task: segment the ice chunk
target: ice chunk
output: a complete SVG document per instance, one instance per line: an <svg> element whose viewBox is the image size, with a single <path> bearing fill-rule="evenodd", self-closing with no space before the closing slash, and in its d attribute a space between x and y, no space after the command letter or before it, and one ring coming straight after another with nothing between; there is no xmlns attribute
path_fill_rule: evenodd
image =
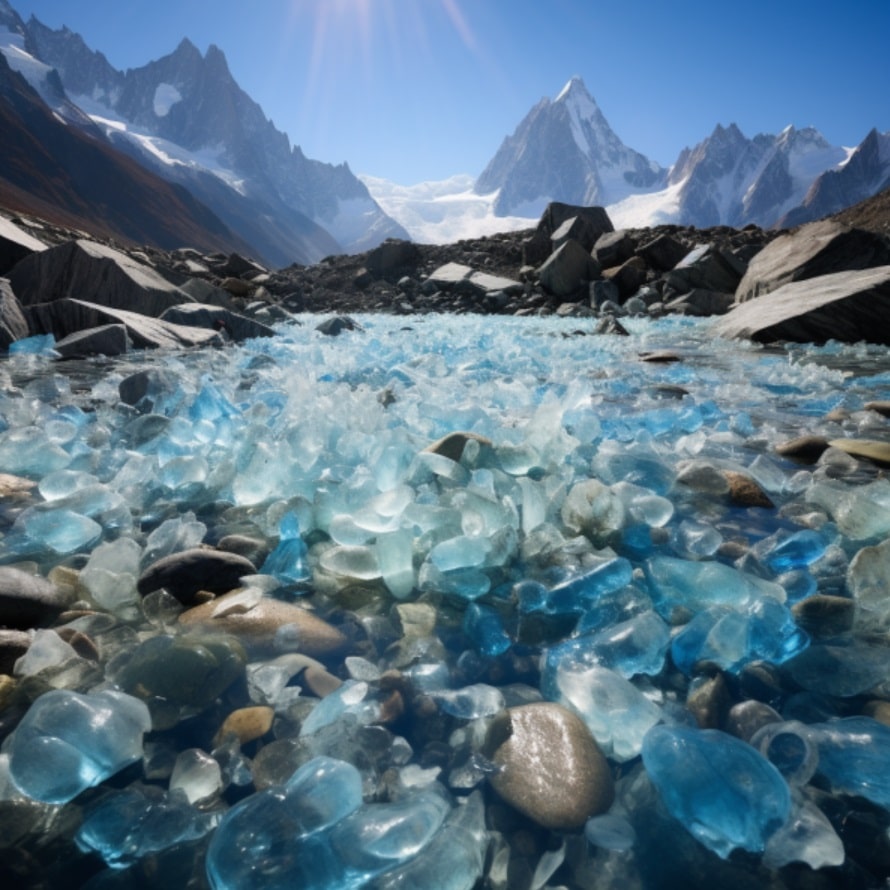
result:
<svg viewBox="0 0 890 890"><path fill-rule="evenodd" d="M72 554L90 547L100 541L103 531L101 525L92 519L66 508L38 507L26 509L14 522L11 538L21 536L23 549L29 550L39 546L44 546L60 555Z"/></svg>
<svg viewBox="0 0 890 890"><path fill-rule="evenodd" d="M809 643L809 636L797 626L791 613L783 604L769 599L764 599L745 609L734 609L728 606L712 606L698 613L673 639L671 649L673 661L686 675L691 675L697 662L710 661L733 674L750 661L761 660L774 664L781 664L803 651Z"/></svg>
<svg viewBox="0 0 890 890"><path fill-rule="evenodd" d="M320 701L302 724L300 736L310 735L340 719L345 715L352 715L362 723L372 722L379 714L379 706L373 698L368 698L369 688L368 683L361 681L347 680L343 685Z"/></svg>
<svg viewBox="0 0 890 890"><path fill-rule="evenodd" d="M780 585L715 561L691 561L665 556L655 556L648 560L644 567L657 611L669 622L675 612L693 614L713 605L726 605L738 608L749 607L765 597L783 604L787 594Z"/></svg>
<svg viewBox="0 0 890 890"><path fill-rule="evenodd" d="M511 640L505 629L499 613L491 607L474 603L470 603L465 611L463 623L464 632L481 654L489 656L501 655L508 650L511 644Z"/></svg>
<svg viewBox="0 0 890 890"><path fill-rule="evenodd" d="M475 568L483 565L490 548L489 542L485 539L464 536L460 536L441 542L430 551L428 559L441 573L461 569Z"/></svg>
<svg viewBox="0 0 890 890"><path fill-rule="evenodd" d="M890 538L879 544L863 548L858 551L850 563L847 575L848 587L858 606L855 620L856 626L865 630L873 630L882 631L890 629L890 560Z"/></svg>
<svg viewBox="0 0 890 890"><path fill-rule="evenodd" d="M633 827L625 816L612 812L590 818L585 825L584 834L588 842L593 845L607 850L624 851L631 849L636 841L636 835Z"/></svg>
<svg viewBox="0 0 890 890"><path fill-rule="evenodd" d="M376 540L377 559L382 578L390 592L396 599L404 600L410 596L416 584L416 575L413 565L413 552L414 536L407 528L379 535Z"/></svg>
<svg viewBox="0 0 890 890"><path fill-rule="evenodd" d="M545 611L555 614L569 614L581 612L594 606L600 598L630 584L633 577L633 567L627 559L620 557L607 558L584 573L572 577L551 589L547 594Z"/></svg>
<svg viewBox="0 0 890 890"><path fill-rule="evenodd" d="M36 674L46 669L62 665L79 657L71 645L61 638L54 630L46 629L39 629L33 632L33 637L26 653L16 660L14 667L14 675L24 677Z"/></svg>
<svg viewBox="0 0 890 890"><path fill-rule="evenodd" d="M140 572L141 547L131 538L122 537L112 542L101 544L93 550L86 565L80 575L80 581L86 586L95 602L108 611L115 613L121 613L135 606L139 601L137 582Z"/></svg>
<svg viewBox="0 0 890 890"><path fill-rule="evenodd" d="M308 550L301 534L298 516L292 510L282 517L279 528L279 541L274 550L268 555L261 568L261 573L271 575L285 584L303 582L312 577L307 564Z"/></svg>
<svg viewBox="0 0 890 890"><path fill-rule="evenodd" d="M218 818L215 814L201 812L190 805L183 795L175 794L149 798L134 789L111 793L86 812L83 822L75 835L77 846L83 851L97 853L112 868L125 868L152 854L158 853L171 847L201 838L212 830Z"/></svg>
<svg viewBox="0 0 890 890"><path fill-rule="evenodd" d="M446 690L429 693L438 702L442 711L460 719L473 720L483 717L495 715L505 707L505 701L502 692L495 687L485 684L475 684L455 690Z"/></svg>
<svg viewBox="0 0 890 890"><path fill-rule="evenodd" d="M843 843L829 820L816 805L798 791L793 797L792 812L785 824L772 835L766 845L763 861L768 868L781 868L793 862L803 862L813 870L842 865L845 860L845 851Z"/></svg>
<svg viewBox="0 0 890 890"><path fill-rule="evenodd" d="M830 722L811 724L807 729L810 741L817 747L819 759L817 772L826 778L836 791L864 797L890 812L890 774L886 767L890 753L890 727L868 717L859 716L840 719Z"/></svg>
<svg viewBox="0 0 890 890"><path fill-rule="evenodd" d="M808 566L820 559L826 553L827 543L819 533L805 529L786 536L782 536L764 557L764 562L773 573L779 574Z"/></svg>
<svg viewBox="0 0 890 890"><path fill-rule="evenodd" d="M852 488L837 482L818 482L811 486L805 494L806 500L821 507L832 517L841 533L855 541L886 537L890 532L890 481L882 479Z"/></svg>
<svg viewBox="0 0 890 890"><path fill-rule="evenodd" d="M152 728L148 709L142 701L124 693L110 690L85 695L68 690L53 690L39 697L31 706L15 730L5 748L10 756L10 774L17 787L27 796L45 803L66 803L88 788L96 785L142 757L142 736Z"/></svg>
<svg viewBox="0 0 890 890"><path fill-rule="evenodd" d="M651 727L661 720L661 712L658 706L644 696L631 682L605 667L595 666L587 668L570 656L554 662L548 662L542 674L542 692L547 699L564 705L577 713L584 721L606 755L621 762L629 760L639 755L644 737Z"/></svg>
<svg viewBox="0 0 890 890"><path fill-rule="evenodd" d="M356 546L335 546L323 552L319 560L320 565L324 570L333 574L358 580L373 580L382 576L376 551L372 547Z"/></svg>
<svg viewBox="0 0 890 890"><path fill-rule="evenodd" d="M671 533L671 545L675 553L680 557L686 560L694 560L707 559L715 554L723 541L723 537L712 525L694 520L684 519Z"/></svg>
<svg viewBox="0 0 890 890"><path fill-rule="evenodd" d="M643 764L671 814L698 840L725 859L733 849L739 848L754 852L762 852L771 836L785 823L791 812L791 795L788 785L776 768L752 747L736 738L715 730L702 730L681 726L656 726L648 732L642 746Z"/></svg>
<svg viewBox="0 0 890 890"><path fill-rule="evenodd" d="M199 804L207 801L219 794L222 789L222 776L219 762L201 749L191 748L180 752L175 762L169 785L170 791L181 790L190 803Z"/></svg>
<svg viewBox="0 0 890 890"><path fill-rule="evenodd" d="M887 681L890 676L890 649L884 646L870 645L856 641L848 641L844 644L838 643L814 644L794 658L789 665L792 677L802 688L823 694L846 698L864 693Z"/></svg>
<svg viewBox="0 0 890 890"><path fill-rule="evenodd" d="M756 748L769 760L773 763L791 785L803 786L809 782L816 770L818 762L818 754L815 746L811 741L808 727L796 721L782 721L768 724L755 732L749 740L749 744Z"/></svg>
<svg viewBox="0 0 890 890"><path fill-rule="evenodd" d="M628 679L638 674L656 675L663 667L670 640L670 630L663 620L653 611L649 610L618 623L604 627L592 633L573 638L546 650L544 663L551 669L558 670L560 664L589 667L595 665L606 667Z"/></svg>

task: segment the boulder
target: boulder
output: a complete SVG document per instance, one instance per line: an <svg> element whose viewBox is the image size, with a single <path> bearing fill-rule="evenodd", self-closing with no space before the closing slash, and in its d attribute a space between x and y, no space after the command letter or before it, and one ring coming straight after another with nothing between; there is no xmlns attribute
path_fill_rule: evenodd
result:
<svg viewBox="0 0 890 890"><path fill-rule="evenodd" d="M128 352L130 343L125 324L114 323L73 333L56 342L54 349L61 357L66 359L99 355L110 356L124 355Z"/></svg>
<svg viewBox="0 0 890 890"><path fill-rule="evenodd" d="M616 284L610 280L604 279L598 279L590 283L589 288L589 301L591 306L598 309L608 302L612 302L617 304L620 299L620 293Z"/></svg>
<svg viewBox="0 0 890 890"><path fill-rule="evenodd" d="M644 260L638 256L633 256L618 267L603 271L604 278L611 281L618 289L621 299L626 299L633 295L646 281L648 269Z"/></svg>
<svg viewBox="0 0 890 890"><path fill-rule="evenodd" d="M427 277L427 281L438 289L450 289L467 279L473 274L473 269L469 266L464 264L453 262L449 262L439 267L435 270Z"/></svg>
<svg viewBox="0 0 890 890"><path fill-rule="evenodd" d="M504 800L543 827L554 830L570 830L580 828L590 817L608 811L614 797L614 781L607 761L584 722L574 713L555 703L539 702L507 709L495 719L487 734L484 752L500 770L490 775L491 785Z"/></svg>
<svg viewBox="0 0 890 890"><path fill-rule="evenodd" d="M744 265L729 253L709 244L703 244L692 250L664 276L665 285L682 294L698 288L721 292L735 293L744 271Z"/></svg>
<svg viewBox="0 0 890 890"><path fill-rule="evenodd" d="M359 331L363 330L360 325L348 316L334 316L321 322L316 326L315 330L326 336L338 336L344 331Z"/></svg>
<svg viewBox="0 0 890 890"><path fill-rule="evenodd" d="M734 302L734 295L730 293L723 293L702 288L696 288L688 293L670 300L666 305L667 311L674 313L683 312L688 315L701 316L723 315L729 311Z"/></svg>
<svg viewBox="0 0 890 890"><path fill-rule="evenodd" d="M4 275L23 259L31 254L45 250L47 246L5 217L0 216L0 275Z"/></svg>
<svg viewBox="0 0 890 890"><path fill-rule="evenodd" d="M7 349L12 342L29 337L29 327L21 306L14 293L7 279L0 278L0 349Z"/></svg>
<svg viewBox="0 0 890 890"><path fill-rule="evenodd" d="M192 301L190 297L152 268L115 249L84 239L69 242L32 254L24 259L10 272L9 277L13 290L24 307L72 298L103 306L131 311L156 317L169 307Z"/></svg>
<svg viewBox="0 0 890 890"><path fill-rule="evenodd" d="M179 384L179 379L176 373L168 369L149 368L127 376L119 383L118 390L122 402L147 413L152 412L155 408L156 402L174 392Z"/></svg>
<svg viewBox="0 0 890 890"><path fill-rule="evenodd" d="M579 243L586 251L590 252L602 233L602 229L593 222L590 216L576 215L566 219L551 235L552 248L556 249L569 240L573 240Z"/></svg>
<svg viewBox="0 0 890 890"><path fill-rule="evenodd" d="M379 277L407 267L414 267L420 260L420 250L413 242L397 239L388 239L369 252L365 262L365 267L372 276Z"/></svg>
<svg viewBox="0 0 890 890"><path fill-rule="evenodd" d="M637 254L651 267L662 272L666 272L672 269L681 262L688 252L687 248L674 238L666 234L662 234L642 245L637 250Z"/></svg>
<svg viewBox="0 0 890 890"><path fill-rule="evenodd" d="M623 230L603 233L596 241L592 252L594 257L603 268L611 268L619 266L633 255L635 251L635 243L627 231Z"/></svg>
<svg viewBox="0 0 890 890"><path fill-rule="evenodd" d="M543 288L552 294L563 297L573 294L586 287L588 282L599 275L599 267L588 251L576 241L568 240L552 253L539 270L539 281Z"/></svg>
<svg viewBox="0 0 890 890"><path fill-rule="evenodd" d="M552 251L552 236L566 220L576 217L583 218L592 231L600 234L613 231L614 227L605 209L599 206L583 207L556 202L550 202L541 217L534 233L523 245L523 264L538 266L543 262Z"/></svg>
<svg viewBox="0 0 890 890"><path fill-rule="evenodd" d="M865 269L890 263L890 242L876 233L850 227L833 220L824 220L803 226L796 230L777 237L756 254L750 263L736 290L736 302L741 303L773 291L791 282L820 277L839 272Z"/></svg>
<svg viewBox="0 0 890 890"><path fill-rule="evenodd" d="M250 338L261 337L270 337L275 334L271 327L222 307L194 303L171 307L161 315L161 320L178 325L211 329L224 332L234 340L239 342Z"/></svg>
<svg viewBox="0 0 890 890"><path fill-rule="evenodd" d="M218 332L209 329L186 327L135 312L79 300L62 298L52 302L29 306L26 311L30 329L35 333L46 334L50 333L60 340L72 334L110 324L120 324L124 326L133 346L138 349L167 347L172 348L213 345L221 345L223 341Z"/></svg>
<svg viewBox="0 0 890 890"><path fill-rule="evenodd" d="M841 272L786 284L776 290L738 304L713 327L717 336L749 339L761 342L781 340L820 343L833 339L845 342L865 341L890 345L890 264L871 269Z"/></svg>

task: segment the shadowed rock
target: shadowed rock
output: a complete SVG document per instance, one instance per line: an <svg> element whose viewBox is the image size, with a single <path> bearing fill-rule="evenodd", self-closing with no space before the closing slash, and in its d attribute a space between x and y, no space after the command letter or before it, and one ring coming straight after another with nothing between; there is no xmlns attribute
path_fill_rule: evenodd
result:
<svg viewBox="0 0 890 890"><path fill-rule="evenodd" d="M29 334L28 324L19 302L15 296L8 280L0 278L0 348L5 349L14 341L26 338Z"/></svg>
<svg viewBox="0 0 890 890"><path fill-rule="evenodd" d="M219 594L228 592L238 587L242 576L256 574L257 569L249 560L233 553L198 547L164 557L149 566L141 575L138 582L138 592L143 596L163 588L186 606L193 603L198 592L203 591Z"/></svg>
<svg viewBox="0 0 890 890"><path fill-rule="evenodd" d="M49 581L39 576L33 575L12 567L0 567L0 624L8 628L25 630L52 622L67 606L67 597Z"/></svg>

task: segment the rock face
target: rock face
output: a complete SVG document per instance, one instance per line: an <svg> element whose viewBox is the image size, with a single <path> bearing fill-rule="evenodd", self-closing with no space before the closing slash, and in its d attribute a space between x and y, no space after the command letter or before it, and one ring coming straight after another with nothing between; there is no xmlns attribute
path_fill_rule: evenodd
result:
<svg viewBox="0 0 890 890"><path fill-rule="evenodd" d="M166 309L193 300L150 267L137 262L127 254L97 242L80 239L28 256L12 270L9 277L13 290L24 307L65 298L73 298L109 307L141 312L146 315L158 316Z"/></svg>
<svg viewBox="0 0 890 890"><path fill-rule="evenodd" d="M29 332L28 324L19 302L16 298L8 280L0 278L0 349L5 349L13 342L28 336Z"/></svg>
<svg viewBox="0 0 890 890"><path fill-rule="evenodd" d="M0 216L0 275L4 275L20 261L32 253L46 249L44 244L4 217Z"/></svg>
<svg viewBox="0 0 890 890"><path fill-rule="evenodd" d="M780 236L758 253L750 263L736 291L736 302L740 303L776 289L787 283L848 270L864 269L890 263L890 243L874 233L849 227L833 220L825 220L804 226L797 230Z"/></svg>
<svg viewBox="0 0 890 890"><path fill-rule="evenodd" d="M786 284L778 289L740 304L714 325L714 333L719 336L751 339L760 342L781 340L822 343L832 339L848 342L866 341L888 345L890 340L890 264L876 268L836 273Z"/></svg>
<svg viewBox="0 0 890 890"><path fill-rule="evenodd" d="M614 797L614 783L607 761L581 718L559 705L547 702L530 704L509 709L497 717L488 733L486 748L491 758L501 771L492 775L491 784L508 803L544 827L559 830L571 830L582 826L588 818L608 810Z"/></svg>

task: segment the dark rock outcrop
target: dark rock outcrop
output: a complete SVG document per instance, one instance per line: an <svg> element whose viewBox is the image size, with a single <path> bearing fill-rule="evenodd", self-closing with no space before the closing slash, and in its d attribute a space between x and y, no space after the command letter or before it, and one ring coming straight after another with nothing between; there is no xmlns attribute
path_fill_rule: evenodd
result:
<svg viewBox="0 0 890 890"><path fill-rule="evenodd" d="M28 324L20 304L12 290L8 280L0 278L0 349L6 349L12 342L27 337L29 333Z"/></svg>

